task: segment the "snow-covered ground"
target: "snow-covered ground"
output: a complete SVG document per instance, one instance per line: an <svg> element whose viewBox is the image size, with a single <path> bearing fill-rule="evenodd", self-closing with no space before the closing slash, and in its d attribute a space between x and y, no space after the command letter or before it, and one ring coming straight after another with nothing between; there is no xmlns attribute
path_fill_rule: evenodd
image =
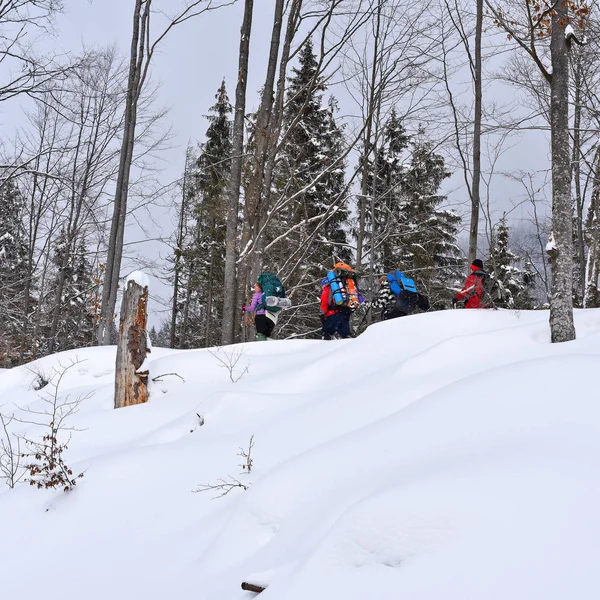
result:
<svg viewBox="0 0 600 600"><path fill-rule="evenodd" d="M152 384L149 404L116 410L112 409L114 349L96 348L48 357L31 366L0 372L0 413L41 408L40 393L33 390L34 369L46 373L77 358L83 360L66 373L60 390L72 399L92 392L69 422L76 428L65 459L75 472L86 471L73 492L38 490L22 483L13 490L0 486L0 598L26 600L244 599L254 595L239 588L243 580L269 586L260 599L310 600L519 600L598 599L600 592L597 564L600 550L600 404L597 369L600 365L600 309L576 312L578 341L551 346L546 312L454 311L418 315L373 326L357 339L337 342L281 341L230 347L227 352L243 350L236 372L249 371L235 384L217 357L227 362L226 352L153 350L150 376L178 372ZM212 492L192 493L198 486L231 476L250 486L215 500ZM255 437L253 472L241 473L239 447L247 447L251 434Z"/></svg>

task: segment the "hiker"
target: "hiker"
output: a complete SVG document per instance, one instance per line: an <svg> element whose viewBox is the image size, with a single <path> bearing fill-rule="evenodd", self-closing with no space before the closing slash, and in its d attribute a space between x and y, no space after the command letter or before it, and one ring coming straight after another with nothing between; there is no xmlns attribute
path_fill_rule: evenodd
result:
<svg viewBox="0 0 600 600"><path fill-rule="evenodd" d="M367 304L367 308L381 308L381 320L384 321L412 314L416 308L426 311L431 307L427 296L421 294L416 291L416 287L413 280L405 276L403 272L396 271L379 278L379 289L377 297L371 302Z"/></svg>
<svg viewBox="0 0 600 600"><path fill-rule="evenodd" d="M242 308L243 313L248 312L255 312L256 341L264 341L272 339L272 333L278 319L279 314L282 309L290 308L292 304L290 299L286 297L285 290L280 280L275 274L268 272L263 272L259 277L253 288L254 291L251 304L247 306L243 303Z"/></svg>
<svg viewBox="0 0 600 600"><path fill-rule="evenodd" d="M334 265L334 269L327 274L327 278L323 279L320 306L322 329L322 340L332 340L335 333L342 338L353 337L350 325L350 316L364 300L356 282L356 275L354 271L349 265L340 262Z"/></svg>
<svg viewBox="0 0 600 600"><path fill-rule="evenodd" d="M464 307L469 309L482 308L490 308L482 301L485 293L484 284L484 278L488 275L484 268L483 262L479 259L475 259L470 266L471 273L468 277L462 289L456 294L452 300L452 307L455 308L458 301L466 301Z"/></svg>

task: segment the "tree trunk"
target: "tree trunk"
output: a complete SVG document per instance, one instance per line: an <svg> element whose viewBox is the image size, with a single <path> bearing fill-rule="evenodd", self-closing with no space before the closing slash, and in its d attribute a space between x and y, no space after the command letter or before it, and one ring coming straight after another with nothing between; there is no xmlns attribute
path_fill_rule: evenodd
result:
<svg viewBox="0 0 600 600"><path fill-rule="evenodd" d="M147 317L148 285L144 282L145 276L139 272L130 277L126 284L121 307L115 378L115 400L114 407L117 408L145 403L148 399L148 371L146 358L150 351L147 347L146 329Z"/></svg>
<svg viewBox="0 0 600 600"><path fill-rule="evenodd" d="M186 160L184 170L184 176L182 188L182 197L177 234L177 246L175 254L173 299L171 313L170 348L176 348L176 336L177 316L179 311L178 300L181 269L181 257L184 241L184 232L187 210L186 204L187 196L188 172L189 158L192 150L188 147L186 154Z"/></svg>
<svg viewBox="0 0 600 600"><path fill-rule="evenodd" d="M481 131L482 109L482 48L483 0L477 0L475 42L475 61L474 84L475 97L474 116L473 151L473 175L471 193L471 201L472 207L470 225L469 248L469 262L471 263L477 258L478 230L480 207L481 154Z"/></svg>
<svg viewBox="0 0 600 600"><path fill-rule="evenodd" d="M552 67L551 90L551 142L552 164L552 217L553 231L556 247L549 252L552 266L552 290L550 306L550 322L552 343L569 341L575 339L575 330L573 316L572 283L573 256L572 241L571 164L569 129L569 92L568 85L569 75L568 52L563 24L567 22L567 9L563 3L558 2L552 17L551 51Z"/></svg>
<svg viewBox="0 0 600 600"><path fill-rule="evenodd" d="M600 299L598 291L598 281L600 273L600 145L596 151L594 162L594 178L592 191L592 195L588 212L585 233L586 241L589 248L587 262L584 301L584 308L596 308L600 307Z"/></svg>
<svg viewBox="0 0 600 600"><path fill-rule="evenodd" d="M122 255L130 173L133 156L137 118L137 105L140 90L146 34L150 13L150 1L146 4L143 14L141 10L144 0L136 0L134 11L128 83L125 111L123 136L120 154L120 159L108 247L108 252L102 298L101 321L98 330L98 345L110 345L114 326L114 319Z"/></svg>
<svg viewBox="0 0 600 600"><path fill-rule="evenodd" d="M582 58L580 53L578 53L574 71L574 87L575 91L574 102L573 140L572 159L573 176L575 185L576 229L575 235L576 249L575 254L577 258L579 279L577 282L577 295L578 301L582 301L582 297L585 292L585 272L586 268L585 253L583 209L584 209L584 200L581 189L581 160L582 156L581 139L581 122L582 110L581 101L583 80L582 67Z"/></svg>
<svg viewBox="0 0 600 600"><path fill-rule="evenodd" d="M227 198L226 254L225 261L223 294L222 329L221 339L223 344L231 344L234 340L234 331L237 312L236 291L236 266L237 254L236 250L240 191L243 162L243 141L248 64L253 8L253 0L246 0L240 40L238 82L236 89L236 97L232 135L232 157L230 177Z"/></svg>
<svg viewBox="0 0 600 600"><path fill-rule="evenodd" d="M262 92L261 101L257 115L255 129L255 147L252 163L252 175L250 179L245 205L245 216L241 240L241 248L243 252L251 242L254 234L259 234L262 194L266 162L271 141L270 130L270 123L274 101L273 95L277 68L283 18L284 0L276 0L266 77ZM246 292L253 269L253 253L248 253L241 261L238 288L238 297L242 297Z"/></svg>

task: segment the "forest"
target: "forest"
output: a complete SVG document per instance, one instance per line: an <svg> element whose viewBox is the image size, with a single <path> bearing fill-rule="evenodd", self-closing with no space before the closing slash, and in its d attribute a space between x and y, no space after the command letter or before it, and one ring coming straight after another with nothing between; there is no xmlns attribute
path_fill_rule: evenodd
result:
<svg viewBox="0 0 600 600"><path fill-rule="evenodd" d="M251 339L251 325L240 313L260 272L271 271L279 276L293 305L278 321L277 339L320 338L319 299L322 279L338 260L354 266L366 298L375 296L379 276L399 268L430 298L431 310L447 310L473 259L480 258L503 292L502 307L509 310L548 310L552 342L574 340L573 308L600 308L600 152L599 43L600 8L595 0L271 0L129 0L129 39L119 47L108 34L105 47L85 47L78 53L52 52L38 40L61 34L57 24L69 10L70 0L0 0L0 108L20 111L24 119L15 127L3 116L0 156L0 368L10 368L59 351L115 343L120 291L132 265L144 269L169 292L154 298L151 339L158 346L183 349L217 346ZM234 80L203 78L204 61L218 61L218 55L198 57L197 76L214 97L214 103L196 108L205 135L180 149L180 173L176 181L164 181L162 158L171 141L168 133L169 111L160 101L160 78L152 67L174 37L229 10L228 26L239 35ZM132 226L143 231L158 213L168 215L160 235L162 261L129 244ZM260 62L252 55L258 21L270 32ZM365 326L378 317L359 308L353 320ZM249 66L260 72L258 89L248 88ZM504 169L506 156L515 156L520 168Z"/></svg>

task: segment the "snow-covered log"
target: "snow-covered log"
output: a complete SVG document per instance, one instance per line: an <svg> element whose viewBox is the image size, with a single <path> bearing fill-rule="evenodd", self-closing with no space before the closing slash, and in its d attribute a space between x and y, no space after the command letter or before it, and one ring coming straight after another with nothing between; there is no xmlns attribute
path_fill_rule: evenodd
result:
<svg viewBox="0 0 600 600"><path fill-rule="evenodd" d="M147 364L147 355L151 352L147 342L146 328L147 320L148 280L145 274L141 272L134 272L127 279L121 307L115 377L115 408L129 406L144 403L148 400L148 391L147 387L149 371Z"/></svg>

